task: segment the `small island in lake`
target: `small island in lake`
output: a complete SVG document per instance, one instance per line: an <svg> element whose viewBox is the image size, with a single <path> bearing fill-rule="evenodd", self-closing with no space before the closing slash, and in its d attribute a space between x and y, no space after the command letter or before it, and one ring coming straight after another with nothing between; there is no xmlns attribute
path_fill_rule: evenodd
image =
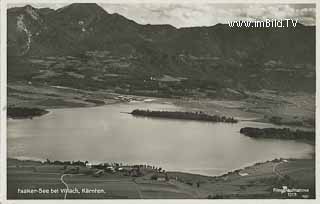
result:
<svg viewBox="0 0 320 204"><path fill-rule="evenodd" d="M276 129L278 128L261 128L263 129L258 128L246 127L240 129L240 133L250 137L257 138L267 138L286 139L294 139L305 140L314 141L315 139L315 132L309 131L295 130L291 130L288 128Z"/></svg>
<svg viewBox="0 0 320 204"><path fill-rule="evenodd" d="M132 115L138 116L151 117L166 118L175 119L194 120L203 121L216 122L235 123L239 122L238 121L232 117L228 117L215 115L210 115L200 111L201 112L189 112L169 111L158 111L142 110L136 109L131 112Z"/></svg>
<svg viewBox="0 0 320 204"><path fill-rule="evenodd" d="M7 112L7 116L8 118L19 119L29 118L31 119L34 117L41 116L46 114L50 112L48 111L43 109L35 108L17 107L8 107Z"/></svg>

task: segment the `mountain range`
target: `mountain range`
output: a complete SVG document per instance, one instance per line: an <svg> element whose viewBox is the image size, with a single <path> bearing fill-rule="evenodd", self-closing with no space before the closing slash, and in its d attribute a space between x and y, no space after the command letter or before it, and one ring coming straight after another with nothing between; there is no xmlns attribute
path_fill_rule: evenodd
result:
<svg viewBox="0 0 320 204"><path fill-rule="evenodd" d="M218 24L207 27L199 27L179 28L169 25L141 25L119 14L111 14L96 4L72 4L56 10L48 8L42 8L38 9L31 6L17 7L8 9L7 16L9 78L11 59L25 60L20 63L33 63L25 59L67 56L72 56L88 60L88 53L100 53L100 57L94 56L103 65L112 56L119 59L123 59L129 64L126 68L120 67L116 74L135 75L139 73L145 77L167 75L205 81L212 87L216 86L229 87L237 89L273 89L289 91L315 91L315 26L305 26L299 23L296 27L282 28L232 28L225 24Z"/></svg>

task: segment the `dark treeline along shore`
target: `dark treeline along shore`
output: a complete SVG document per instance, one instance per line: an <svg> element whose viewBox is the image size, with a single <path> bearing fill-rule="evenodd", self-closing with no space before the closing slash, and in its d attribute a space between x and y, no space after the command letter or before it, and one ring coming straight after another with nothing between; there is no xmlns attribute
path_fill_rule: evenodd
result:
<svg viewBox="0 0 320 204"><path fill-rule="evenodd" d="M190 112L170 111L158 111L142 110L136 109L131 112L132 115L138 116L151 117L166 118L175 119L194 120L205 121L216 122L235 123L239 122L238 121L232 117L228 117L215 115L210 115L203 112L202 111L198 112Z"/></svg>
<svg viewBox="0 0 320 204"><path fill-rule="evenodd" d="M18 107L8 107L7 112L7 117L9 118L18 119L31 118L44 115L48 113L49 113L49 111L42 109L38 108L34 108Z"/></svg>
<svg viewBox="0 0 320 204"><path fill-rule="evenodd" d="M291 130L288 128L276 129L278 128L261 128L263 129L258 128L246 127L240 129L240 133L250 137L257 138L267 138L286 139L292 139L303 140L314 141L315 139L315 132L309 131L295 130Z"/></svg>

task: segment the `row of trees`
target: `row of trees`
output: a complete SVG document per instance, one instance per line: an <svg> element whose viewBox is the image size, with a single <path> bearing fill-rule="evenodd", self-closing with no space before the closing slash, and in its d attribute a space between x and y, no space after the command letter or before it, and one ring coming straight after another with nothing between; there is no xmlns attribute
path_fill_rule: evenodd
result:
<svg viewBox="0 0 320 204"><path fill-rule="evenodd" d="M46 159L46 162L45 160L44 164L57 165L67 165L82 166L87 166L85 165L89 162L87 161L84 162L79 160L80 161L61 161L55 160L57 161L52 161L48 159Z"/></svg>

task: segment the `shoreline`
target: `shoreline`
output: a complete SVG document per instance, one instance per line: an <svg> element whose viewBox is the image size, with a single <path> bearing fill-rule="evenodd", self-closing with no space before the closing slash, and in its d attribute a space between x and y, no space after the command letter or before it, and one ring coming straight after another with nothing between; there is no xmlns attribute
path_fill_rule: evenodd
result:
<svg viewBox="0 0 320 204"><path fill-rule="evenodd" d="M186 174L201 176L214 178L221 177L225 176L225 175L243 170L249 168L253 167L259 164L263 164L276 161L289 160L310 160L315 159L315 152L311 152L313 153L310 153L310 158L277 158L259 161L255 161L242 165L243 166L232 168L234 169L227 170L223 173L216 175L209 175L194 173L189 172L185 171L175 170L169 170L163 169L168 172L172 172ZM43 164L46 160L47 159L32 157L26 157L23 156L19 157L7 157L7 161L11 160L15 160L19 162L39 162ZM106 161L97 161L93 162L91 161L87 161L90 163L101 164L106 163ZM64 162L70 162L67 160L53 160L51 161ZM129 166L139 165L140 164L125 164ZM79 161L83 162L85 161L79 160L71 160L74 161ZM153 166L151 164L147 164L145 165L149 165ZM114 162L117 163L119 162Z"/></svg>
<svg viewBox="0 0 320 204"><path fill-rule="evenodd" d="M151 103L165 103L163 104L169 103L173 105L183 107L187 109L201 110L203 109L198 107L193 103L197 103L200 99L188 98L189 99L184 98L180 99L155 97L150 97L135 95L125 95L113 93L118 97L122 97L117 99L116 98L110 99L98 99L104 102L104 104L95 104L90 102L92 104L78 104L59 106L50 105L42 106L40 105L41 109L47 110L49 111L57 109L76 108L91 108L104 106L118 104L129 104L133 101ZM222 105L218 102L234 102L234 100L222 99L213 99L203 98L206 100L212 101L217 102L218 106L228 112L229 111L235 110L239 111L243 115L248 114L247 117L239 116L241 117L235 116L233 118L242 118L238 121L248 121L266 123L275 125L280 127L284 127L306 129L315 129L315 126L312 126L303 124L285 123L281 123L273 122L264 117L263 111L258 113L252 110L248 109L243 109L243 107L230 107L227 105ZM26 118L11 118L14 119L28 119ZM219 115L224 115L228 116L227 114L220 113ZM234 116L231 113L229 116ZM145 101L150 99L152 101ZM85 100L84 100L83 102L89 102ZM248 115L255 115L254 117ZM17 106L20 107L26 107L24 106ZM29 106L32 107L37 107L35 106Z"/></svg>
<svg viewBox="0 0 320 204"><path fill-rule="evenodd" d="M38 119L42 117L42 116L51 115L54 110L59 109L81 108L93 108L111 105L116 104L129 104L130 106L130 101L119 101L121 100L110 103L102 104L98 104L90 106L82 107L83 106L65 107L54 108L44 109L49 112L45 114L40 116L34 117L34 118ZM144 103L158 103L165 104L169 102L167 101L163 101L163 98L147 97L141 97L141 102L140 100L137 102ZM246 121L263 123L268 124L272 124L276 126L279 126L279 128L284 127L289 127L289 126L270 123L271 122L262 121L258 118L259 119L254 119L250 120L244 119L238 121L241 122L246 122ZM247 165L242 166L238 168L229 170L227 172L231 171L235 171L255 164L256 163L267 162L265 161L257 161L251 163ZM300 139L294 139L294 141L306 143L310 145L311 145L315 146L315 142L312 142ZM10 120L19 120L30 119L32 118L7 118ZM147 99L154 99L151 101L143 101ZM173 101L169 101L174 105L177 105ZM9 158L9 157L6 159L16 159L14 158ZM43 161L46 159L38 159ZM27 159L22 159L22 161L25 160L29 160ZM269 139L275 139L273 138L266 138ZM188 173L186 172L181 172L184 173ZM301 127L297 127L295 128L299 128ZM245 135L242 136L246 137Z"/></svg>
<svg viewBox="0 0 320 204"><path fill-rule="evenodd" d="M285 195L272 193L272 188L282 188L282 186L289 186L294 185L295 188L307 188L311 190L310 194L304 195L314 199L315 153L314 148L309 158L301 158L275 159L264 161L255 161L233 169L227 170L214 176L183 171L168 170L166 173L168 180L153 180L154 171L140 177L130 176L125 175L121 172L111 173L104 169L102 175L100 168L89 169L85 166L79 166L84 172L89 171L92 173L83 175L74 174L72 180L81 186L92 187L90 182L99 182L102 177L100 187L111 193L114 189L113 185L120 186L120 190L110 194L91 198L114 198L114 194L122 198L157 198L158 193L165 196L160 198L252 198L289 198ZM68 171L64 170L66 165L58 164L42 164L43 159L35 160L35 158L27 158L7 157L8 199L43 198L41 195L20 195L16 193L18 188L27 188L34 185L47 187L56 186L52 182L60 183L60 175L65 175ZM232 109L222 106L214 106L202 107L187 100L175 100L151 97L144 97L137 101L143 103L160 103L183 107L190 110L208 110L215 111L222 115L235 113ZM116 100L112 100L112 102L104 104L95 104L84 106L80 106L49 108L44 108L52 113L55 109L86 108L92 108L117 104L126 104L130 105L130 101ZM137 197L127 192L129 184L133 185L130 191L137 191L134 189L141 188L146 189ZM249 121L262 123L273 124L261 117L255 117L255 119ZM240 112L240 116L251 116L244 111L240 107L235 110ZM77 168L76 164L67 165L67 168L72 172ZM47 198L62 199L57 195L49 195ZM166 191L176 191L177 188L179 192L168 195ZM86 199L88 195L80 195L80 197L75 197ZM144 101L149 98L156 99L151 101ZM279 127L284 127L284 125L272 124ZM111 184L116 178L119 182ZM245 117L241 117L245 119L238 122L248 121ZM308 144L314 147L316 143ZM303 126L294 128L305 128ZM217 103L223 103L222 100ZM53 176L53 171L56 176Z"/></svg>

